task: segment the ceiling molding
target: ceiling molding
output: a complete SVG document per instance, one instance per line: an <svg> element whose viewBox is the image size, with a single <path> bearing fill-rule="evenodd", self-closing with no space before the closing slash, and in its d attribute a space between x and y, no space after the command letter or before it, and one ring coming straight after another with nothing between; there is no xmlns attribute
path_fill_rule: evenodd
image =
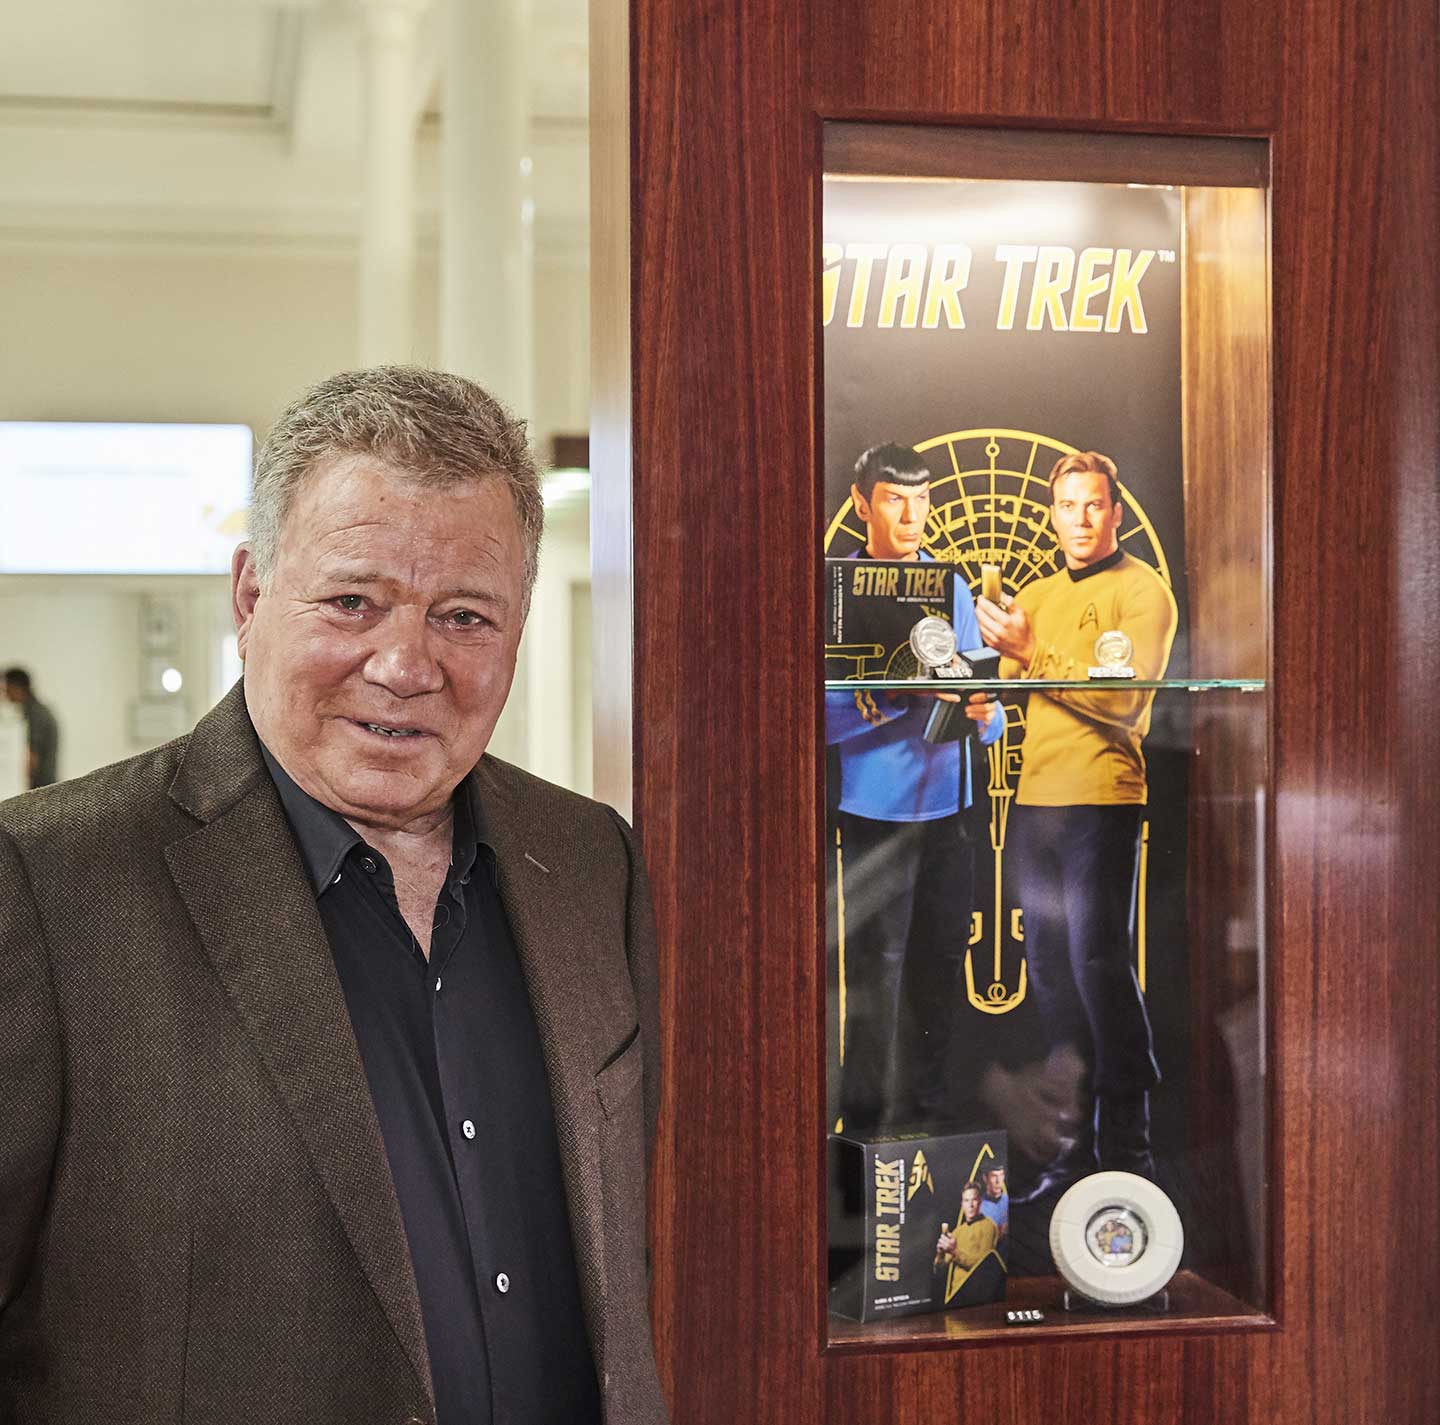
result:
<svg viewBox="0 0 1440 1425"><path fill-rule="evenodd" d="M230 210L181 206L120 207L107 205L28 205L0 203L0 250L11 253L94 257L117 256L224 256L355 260L359 254L358 208L333 208L308 211L244 208ZM589 222L540 216L535 224L535 260L537 267L589 268ZM417 258L434 262L438 253L438 220L432 212L417 216Z"/></svg>
<svg viewBox="0 0 1440 1425"><path fill-rule="evenodd" d="M218 130L256 134L284 134L285 125L274 105L216 104L181 101L0 95L0 126L58 128L153 129Z"/></svg>
<svg viewBox="0 0 1440 1425"><path fill-rule="evenodd" d="M181 204L134 206L103 204L0 204L0 244L10 251L35 250L93 256L111 254L223 254L353 257L359 249L356 236L357 212L348 208L315 209L307 212L241 207L226 209Z"/></svg>

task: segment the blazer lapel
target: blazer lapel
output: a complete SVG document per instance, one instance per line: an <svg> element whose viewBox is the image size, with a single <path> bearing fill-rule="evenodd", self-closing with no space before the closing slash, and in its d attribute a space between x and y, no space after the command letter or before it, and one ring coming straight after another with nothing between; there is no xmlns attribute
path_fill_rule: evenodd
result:
<svg viewBox="0 0 1440 1425"><path fill-rule="evenodd" d="M500 896L526 981L548 1075L584 1310L598 1365L604 1358L604 1224L599 1141L599 1108L593 1076L594 1047L585 1037L585 1016L576 1010L584 991L585 973L575 947L555 927L555 905L565 893L566 868L552 836L533 822L497 776L494 766L487 758L472 776L486 816L487 837L495 848Z"/></svg>
<svg viewBox="0 0 1440 1425"><path fill-rule="evenodd" d="M166 848L166 862L212 963L308 1149L313 1166L336 1210L364 1272L422 1384L433 1400L422 1319L403 1224L370 1094L327 940L287 820L262 761L238 686L195 731L171 796L206 824Z"/></svg>

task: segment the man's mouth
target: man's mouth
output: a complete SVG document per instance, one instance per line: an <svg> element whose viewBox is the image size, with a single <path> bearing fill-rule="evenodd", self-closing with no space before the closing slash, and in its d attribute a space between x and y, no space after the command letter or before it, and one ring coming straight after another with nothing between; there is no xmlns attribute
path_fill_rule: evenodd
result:
<svg viewBox="0 0 1440 1425"><path fill-rule="evenodd" d="M379 735L392 738L415 737L425 735L423 729L408 727L401 727L360 721L356 724L368 731Z"/></svg>

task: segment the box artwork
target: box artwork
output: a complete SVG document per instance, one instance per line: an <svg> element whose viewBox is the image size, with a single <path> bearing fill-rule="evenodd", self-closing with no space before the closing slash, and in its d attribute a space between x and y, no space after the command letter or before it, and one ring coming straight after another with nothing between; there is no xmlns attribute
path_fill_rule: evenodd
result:
<svg viewBox="0 0 1440 1425"><path fill-rule="evenodd" d="M861 1322L972 1306L1005 1299L1010 1199L1005 1179L1005 1137L1004 1133L872 1138L835 1133L829 1139L830 1245L830 1309L837 1314Z"/></svg>
<svg viewBox="0 0 1440 1425"><path fill-rule="evenodd" d="M928 676L929 668L922 663L911 640L917 624L935 618L954 628L955 566L930 559L903 561L856 557L826 560L826 678L848 680L874 678L902 679Z"/></svg>

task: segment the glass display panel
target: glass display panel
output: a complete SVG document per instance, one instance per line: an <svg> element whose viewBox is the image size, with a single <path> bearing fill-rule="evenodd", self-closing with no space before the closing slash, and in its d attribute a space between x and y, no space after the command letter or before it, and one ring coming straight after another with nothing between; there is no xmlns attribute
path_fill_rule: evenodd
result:
<svg viewBox="0 0 1440 1425"><path fill-rule="evenodd" d="M1269 1299L1264 980L1269 584L1269 368L1268 215L1262 144L1152 139L1126 182L1131 140L1064 136L1058 160L1037 134L1015 144L951 132L835 124L827 138L821 250L826 779L828 1321L832 1346L1114 1325L1143 1332L1194 1320L1239 1326L1265 1321Z"/></svg>

